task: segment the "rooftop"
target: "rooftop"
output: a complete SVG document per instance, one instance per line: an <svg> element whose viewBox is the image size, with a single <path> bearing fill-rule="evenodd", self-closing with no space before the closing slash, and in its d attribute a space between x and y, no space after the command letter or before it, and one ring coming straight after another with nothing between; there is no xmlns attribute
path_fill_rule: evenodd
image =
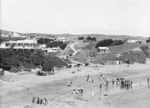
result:
<svg viewBox="0 0 150 108"><path fill-rule="evenodd" d="M27 40L22 40L12 41L6 42L9 43L37 43L37 40L29 40L25 39Z"/></svg>

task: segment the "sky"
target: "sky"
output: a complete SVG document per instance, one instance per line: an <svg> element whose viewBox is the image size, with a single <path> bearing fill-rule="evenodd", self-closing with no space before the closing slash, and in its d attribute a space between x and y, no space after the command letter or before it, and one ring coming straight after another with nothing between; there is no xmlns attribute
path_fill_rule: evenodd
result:
<svg viewBox="0 0 150 108"><path fill-rule="evenodd" d="M0 25L1 29L19 32L26 33L48 33L52 34L59 33L84 34L88 34L92 33L99 34L125 35L132 35L150 37L150 0L1 0L1 14Z"/></svg>

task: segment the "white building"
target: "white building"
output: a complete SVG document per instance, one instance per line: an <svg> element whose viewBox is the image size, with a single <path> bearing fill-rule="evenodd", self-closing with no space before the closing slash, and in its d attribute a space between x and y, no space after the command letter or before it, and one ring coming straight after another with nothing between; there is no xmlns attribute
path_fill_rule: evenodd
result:
<svg viewBox="0 0 150 108"><path fill-rule="evenodd" d="M55 47L51 48L43 48L41 49L47 52L59 52L61 49L58 47Z"/></svg>
<svg viewBox="0 0 150 108"><path fill-rule="evenodd" d="M128 39L126 43L128 44L135 43L139 42L139 40L133 39Z"/></svg>
<svg viewBox="0 0 150 108"><path fill-rule="evenodd" d="M7 34L1 34L1 37L9 37L9 35Z"/></svg>
<svg viewBox="0 0 150 108"><path fill-rule="evenodd" d="M4 42L0 45L0 48L7 48L20 49L37 49L38 48L37 45L38 45L36 40L20 40L16 41L12 41Z"/></svg>
<svg viewBox="0 0 150 108"><path fill-rule="evenodd" d="M59 37L58 36L57 41L68 42L68 41L69 40L64 37Z"/></svg>
<svg viewBox="0 0 150 108"><path fill-rule="evenodd" d="M62 50L58 47L48 48L47 49L45 44L39 44L38 45L37 40L30 40L26 39L26 40L11 41L1 43L0 46L0 48L4 48L5 49L9 48L18 49L40 49L47 52L58 52Z"/></svg>
<svg viewBox="0 0 150 108"><path fill-rule="evenodd" d="M98 51L100 54L105 53L109 53L109 48L107 47L98 47Z"/></svg>
<svg viewBox="0 0 150 108"><path fill-rule="evenodd" d="M17 37L21 38L25 38L27 37L23 35L15 32L11 32L9 36L12 37Z"/></svg>

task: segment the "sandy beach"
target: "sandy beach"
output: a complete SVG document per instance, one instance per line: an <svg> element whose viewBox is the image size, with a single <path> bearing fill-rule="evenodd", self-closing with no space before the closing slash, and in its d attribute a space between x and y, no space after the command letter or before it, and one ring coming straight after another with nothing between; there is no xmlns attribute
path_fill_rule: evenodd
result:
<svg viewBox="0 0 150 108"><path fill-rule="evenodd" d="M3 108L150 108L149 98L150 100L150 89L147 85L147 78L150 77L150 66L147 64L135 64L128 66L123 64L121 65L109 65L105 66L101 65L97 66L87 66L89 67L82 66L78 68L74 67L69 69L63 68L65 69L56 70L56 75L44 76L35 76L35 72L13 73L5 72L5 76L1 77L0 82L0 107ZM133 85L132 89L126 90L128 89L120 89L120 87L113 86L110 84L109 88L103 87L101 91L100 90L99 85L101 82L100 78L100 74L102 74L110 79L118 77L122 77L133 81ZM33 97L48 98L48 105L40 105L32 102ZM84 89L83 94L72 94L72 90L76 88L76 84L81 85ZM86 80L88 74L95 82L87 82ZM69 88L67 85L70 80L74 83ZM75 73L73 74L73 70Z"/></svg>

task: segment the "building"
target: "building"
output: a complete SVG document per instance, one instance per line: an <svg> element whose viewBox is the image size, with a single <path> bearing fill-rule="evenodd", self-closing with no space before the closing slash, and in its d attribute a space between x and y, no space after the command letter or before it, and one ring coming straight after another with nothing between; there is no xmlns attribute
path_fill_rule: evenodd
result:
<svg viewBox="0 0 150 108"><path fill-rule="evenodd" d="M58 36L57 41L68 42L68 41L69 40L64 37L59 37Z"/></svg>
<svg viewBox="0 0 150 108"><path fill-rule="evenodd" d="M48 52L58 52L62 50L58 47L46 48L46 45L45 44L41 44L37 43L37 40L30 40L26 39L26 40L11 41L1 43L0 46L0 48L7 49L7 48L20 49L30 49L28 50L33 49L38 49Z"/></svg>
<svg viewBox="0 0 150 108"><path fill-rule="evenodd" d="M7 34L1 34L1 37L9 37L9 35Z"/></svg>
<svg viewBox="0 0 150 108"><path fill-rule="evenodd" d="M141 42L139 40L133 39L128 39L126 43L129 44Z"/></svg>
<svg viewBox="0 0 150 108"><path fill-rule="evenodd" d="M42 48L43 51L50 52L59 52L61 49L58 47L53 47L51 48Z"/></svg>
<svg viewBox="0 0 150 108"><path fill-rule="evenodd" d="M102 54L103 53L109 53L109 48L107 47L98 47L98 53Z"/></svg>
<svg viewBox="0 0 150 108"><path fill-rule="evenodd" d="M38 49L38 45L37 40L20 40L16 41L12 41L4 42L0 45L0 48L7 48L20 49Z"/></svg>
<svg viewBox="0 0 150 108"><path fill-rule="evenodd" d="M118 60L109 60L105 62L104 65L118 65L122 64L122 61Z"/></svg>

